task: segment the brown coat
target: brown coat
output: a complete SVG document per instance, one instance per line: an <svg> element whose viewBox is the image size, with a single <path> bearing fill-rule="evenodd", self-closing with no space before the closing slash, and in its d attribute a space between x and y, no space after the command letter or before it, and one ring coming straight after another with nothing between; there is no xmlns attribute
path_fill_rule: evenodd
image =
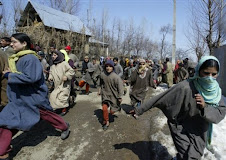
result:
<svg viewBox="0 0 226 160"><path fill-rule="evenodd" d="M5 53L7 56L8 57L12 55L13 54L15 54L15 52L12 47L8 46L10 47L6 47L8 48L4 51L3 52L0 48L0 54Z"/></svg>
<svg viewBox="0 0 226 160"><path fill-rule="evenodd" d="M7 79L5 78L3 78L2 71L3 71L7 68L9 67L8 64L8 59L6 54L4 53L0 53L0 83L1 81L0 85L1 89L0 93L1 91L0 97L1 95L0 99L1 105L4 106L8 103L7 92L6 94L7 83Z"/></svg>
<svg viewBox="0 0 226 160"><path fill-rule="evenodd" d="M139 76L138 69L135 69L132 73L129 81L131 85L131 89L130 96L131 98L131 96L137 100L143 102L144 98L145 100L146 93L148 89L148 87L152 87L154 86L152 74L152 71L148 69L146 72L146 73L145 77L142 78ZM131 102L132 104L133 106L133 102Z"/></svg>
<svg viewBox="0 0 226 160"><path fill-rule="evenodd" d="M101 93L102 102L108 102L113 112L119 110L119 103L118 99L123 97L123 88L124 90L123 83L123 82L121 78L114 72L107 74L106 72L102 72L100 77L100 81Z"/></svg>

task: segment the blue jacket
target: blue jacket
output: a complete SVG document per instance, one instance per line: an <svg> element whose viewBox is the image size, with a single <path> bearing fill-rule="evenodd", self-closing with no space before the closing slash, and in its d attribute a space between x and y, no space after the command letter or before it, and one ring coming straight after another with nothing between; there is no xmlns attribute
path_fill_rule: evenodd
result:
<svg viewBox="0 0 226 160"><path fill-rule="evenodd" d="M7 128L12 129L24 130L24 131L28 130L40 120L39 108L43 108L45 109L52 110L48 98L48 89L45 83L43 74L43 70L40 62L38 58L33 55L29 54L22 57L17 61L16 65L17 69L22 74L14 73L10 73L8 77L7 95L9 100L9 102L0 113L0 126L3 126Z"/></svg>

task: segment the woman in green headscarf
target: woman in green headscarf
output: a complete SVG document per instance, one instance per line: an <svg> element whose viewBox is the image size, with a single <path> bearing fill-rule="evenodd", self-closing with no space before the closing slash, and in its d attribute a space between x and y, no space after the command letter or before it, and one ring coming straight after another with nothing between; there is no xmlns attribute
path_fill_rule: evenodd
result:
<svg viewBox="0 0 226 160"><path fill-rule="evenodd" d="M178 152L177 155L177 160L184 160L199 159L203 156L204 149L207 145L208 149L211 141L212 123L219 123L225 117L226 111L226 106L224 98L221 94L221 89L216 79L219 74L220 66L219 61L215 57L211 56L204 56L198 63L194 77L188 80L184 80L168 90L144 103L140 108L136 108L134 112L132 111L136 117L146 111L153 107L157 107L162 110L165 115L168 119L168 123L175 146Z"/></svg>

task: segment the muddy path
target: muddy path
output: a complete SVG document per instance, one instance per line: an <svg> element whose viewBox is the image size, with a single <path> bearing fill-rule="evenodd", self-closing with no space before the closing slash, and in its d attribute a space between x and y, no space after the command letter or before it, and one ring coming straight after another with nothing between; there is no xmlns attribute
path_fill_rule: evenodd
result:
<svg viewBox="0 0 226 160"><path fill-rule="evenodd" d="M64 119L70 123L70 127L71 133L69 138L64 141L60 139L60 133L43 120L38 124L29 132L21 132L14 137L12 144L13 149L9 156L15 160L158 160L169 159L172 157L165 146L161 145L161 141L171 141L167 138L162 138L163 134L168 135L169 132L166 126L161 126L158 121L162 121L161 117L164 115L157 109L153 109L140 116L138 120L135 119L126 113L131 109L129 96L128 93L123 97L122 108L125 109L110 117L110 126L107 131L103 131L101 124L102 119L101 100L97 95L96 89L91 89L92 93L88 95L82 95L78 94L76 101L76 103L64 117ZM156 91L151 89L147 96L149 98L154 95ZM174 153L173 149L170 153ZM162 127L167 129L161 129Z"/></svg>

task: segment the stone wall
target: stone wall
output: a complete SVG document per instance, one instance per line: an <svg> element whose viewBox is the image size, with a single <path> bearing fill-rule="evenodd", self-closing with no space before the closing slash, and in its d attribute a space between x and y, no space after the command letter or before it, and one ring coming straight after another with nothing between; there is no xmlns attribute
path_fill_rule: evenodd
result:
<svg viewBox="0 0 226 160"><path fill-rule="evenodd" d="M219 83L222 90L222 93L225 97L226 95L226 45L223 46L219 48L216 48L214 51L214 55L217 57L220 62L221 66L220 67L220 74L218 78L217 79L217 80Z"/></svg>

